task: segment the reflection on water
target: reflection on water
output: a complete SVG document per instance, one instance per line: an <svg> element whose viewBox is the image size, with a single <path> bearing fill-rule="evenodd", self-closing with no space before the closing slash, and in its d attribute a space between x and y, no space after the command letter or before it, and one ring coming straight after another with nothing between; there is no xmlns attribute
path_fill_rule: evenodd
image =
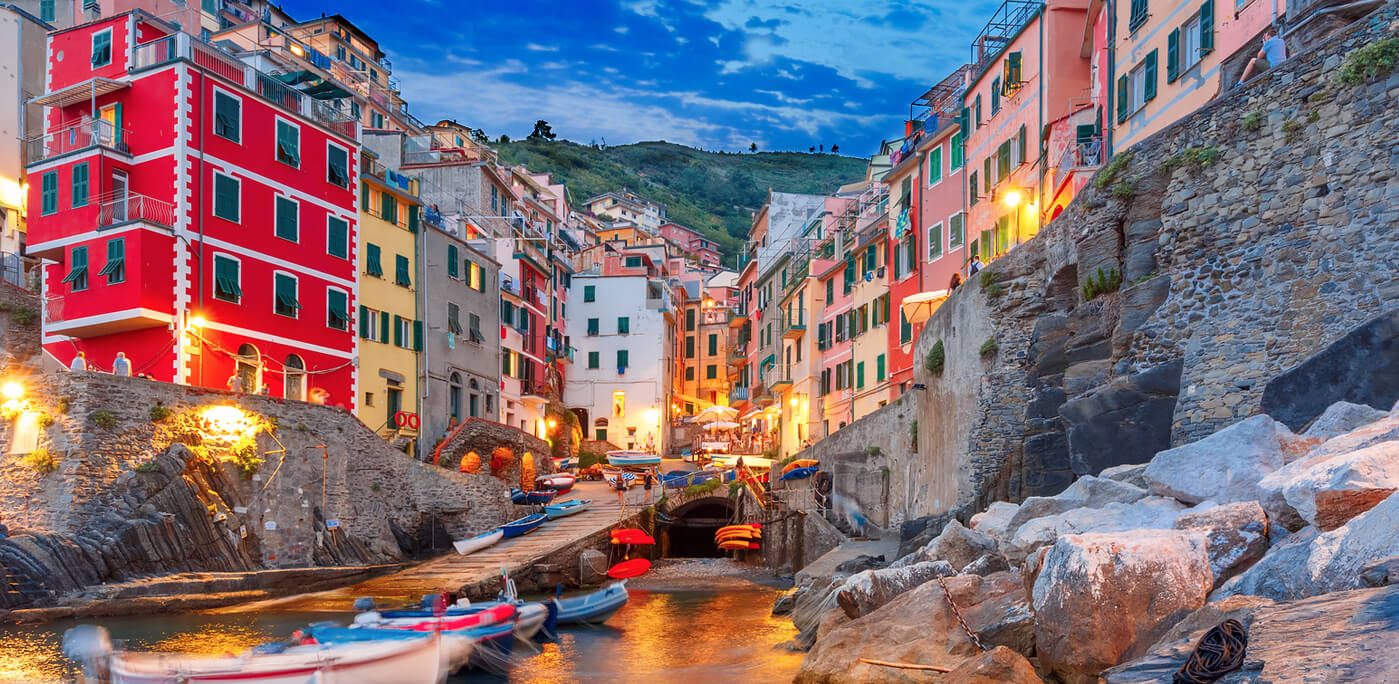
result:
<svg viewBox="0 0 1399 684"><path fill-rule="evenodd" d="M796 634L789 620L769 616L775 593L772 589L754 588L664 593L632 590L630 603L602 627L567 628L554 643L531 646L518 644L508 674L489 678L475 673L452 678L451 682L486 681L544 684L611 681L721 684L727 682L790 682L803 657L776 646ZM314 621L347 621L351 616L343 613L273 613L269 614L195 614L102 619L115 640L124 640L131 650L159 650L207 654L235 653L265 641L281 638ZM69 680L68 666L60 654L61 635L74 621L64 621L40 626L0 626L0 682L53 682Z"/></svg>

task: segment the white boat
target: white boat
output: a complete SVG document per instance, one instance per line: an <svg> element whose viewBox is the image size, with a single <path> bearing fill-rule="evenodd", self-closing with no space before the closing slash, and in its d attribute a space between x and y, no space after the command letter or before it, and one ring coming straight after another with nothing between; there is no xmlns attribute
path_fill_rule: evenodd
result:
<svg viewBox="0 0 1399 684"><path fill-rule="evenodd" d="M643 451L619 450L607 452L608 465L617 466L632 466L659 465L662 458L658 455Z"/></svg>
<svg viewBox="0 0 1399 684"><path fill-rule="evenodd" d="M275 654L248 653L237 656L209 657L164 653L116 652L109 661L112 684L301 684L320 682L340 684L440 684L448 674L442 664L449 660L442 651L442 641L434 634L415 639L296 646Z"/></svg>
<svg viewBox="0 0 1399 684"><path fill-rule="evenodd" d="M491 546L500 541L503 536L503 530L498 528L467 539L453 541L453 545L456 551L461 555L467 555Z"/></svg>
<svg viewBox="0 0 1399 684"><path fill-rule="evenodd" d="M542 603L525 603L519 605L514 630L515 637L520 641L527 642L534 638L547 620L549 611L548 607Z"/></svg>

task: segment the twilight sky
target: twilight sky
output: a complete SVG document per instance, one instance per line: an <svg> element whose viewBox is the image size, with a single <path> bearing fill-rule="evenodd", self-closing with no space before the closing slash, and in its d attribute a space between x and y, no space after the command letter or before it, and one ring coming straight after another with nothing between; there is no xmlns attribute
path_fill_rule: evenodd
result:
<svg viewBox="0 0 1399 684"><path fill-rule="evenodd" d="M874 153L879 140L901 134L909 102L968 58L970 40L1000 3L991 0L862 2L858 0L522 0L285 0L281 5L299 21L337 10L378 40L390 58L412 112L428 123L447 117L485 130L492 139L503 133L515 138L527 135L536 119L547 119L560 137L580 142L626 143L662 139L710 149L746 150L753 141L763 150L802 149L819 144L839 144L843 154L862 156Z"/></svg>

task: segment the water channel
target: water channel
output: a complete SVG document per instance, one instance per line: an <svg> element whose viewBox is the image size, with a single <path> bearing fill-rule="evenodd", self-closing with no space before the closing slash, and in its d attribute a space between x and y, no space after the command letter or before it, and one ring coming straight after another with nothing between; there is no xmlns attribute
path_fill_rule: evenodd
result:
<svg viewBox="0 0 1399 684"><path fill-rule="evenodd" d="M716 682L790 683L803 657L778 645L796 635L790 620L769 615L777 590L757 585L724 583L721 587L662 591L632 590L629 604L602 627L564 628L554 641L540 645L537 653L518 643L505 673L493 675L471 672L454 676L449 682L515 682L549 684L571 682ZM278 639L311 622L328 620L349 621L349 613L319 613L205 614L201 613L90 620L107 626L114 640L125 640L127 648L209 654L237 652L262 642ZM0 683L70 682L69 666L60 653L61 634L76 622L62 621L38 625L8 625L0 628Z"/></svg>

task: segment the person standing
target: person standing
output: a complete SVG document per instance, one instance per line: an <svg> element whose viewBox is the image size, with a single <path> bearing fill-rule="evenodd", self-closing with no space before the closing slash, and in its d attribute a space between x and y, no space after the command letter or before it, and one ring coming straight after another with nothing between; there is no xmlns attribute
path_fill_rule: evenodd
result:
<svg viewBox="0 0 1399 684"><path fill-rule="evenodd" d="M617 493L619 504L619 506L625 506L625 496L627 488L624 478L625 473L622 471L616 471L614 487Z"/></svg>
<svg viewBox="0 0 1399 684"><path fill-rule="evenodd" d="M651 500L654 478L653 471L648 468L643 477L643 487L645 494L645 500L646 504L650 504Z"/></svg>
<svg viewBox="0 0 1399 684"><path fill-rule="evenodd" d="M85 352L79 351L70 364L70 370L76 372L82 372L87 370L87 366L85 358Z"/></svg>
<svg viewBox="0 0 1399 684"><path fill-rule="evenodd" d="M236 393L242 393L245 391L243 378L235 372L234 374L230 375L226 382L228 389Z"/></svg>
<svg viewBox="0 0 1399 684"><path fill-rule="evenodd" d="M116 357L113 362L113 374L122 377L131 377L131 365L124 352L118 352Z"/></svg>
<svg viewBox="0 0 1399 684"><path fill-rule="evenodd" d="M978 273L983 267L979 254L978 255L974 255L969 267L969 276Z"/></svg>

